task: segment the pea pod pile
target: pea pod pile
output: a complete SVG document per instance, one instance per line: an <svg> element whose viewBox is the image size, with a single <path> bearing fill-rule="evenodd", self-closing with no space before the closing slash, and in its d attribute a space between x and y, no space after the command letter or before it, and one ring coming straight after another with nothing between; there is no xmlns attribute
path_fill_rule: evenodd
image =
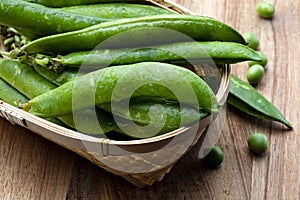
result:
<svg viewBox="0 0 300 200"><path fill-rule="evenodd" d="M262 58L260 53L247 47L243 38L238 31L224 23L212 18L203 16L180 15L171 11L149 5L142 5L133 0L119 2L107 0L92 0L88 1L74 0L70 1L62 0L53 1L43 0L2 0L0 8L0 24L15 28L18 32L32 40L22 46L18 45L9 53L8 58L0 58L0 98L13 105L18 106L27 112L89 135L110 137L111 132L115 136L116 132L130 138L147 138L168 132L197 121L212 114L218 113L218 104L217 99L212 89L201 77L188 68L191 64L202 66L212 62L218 65L250 61L261 62ZM234 98L233 104L238 105L243 98ZM287 121L277 120L283 123L291 127ZM270 116L264 118L274 120L278 119ZM236 97L244 93L236 92ZM263 111L267 116L268 110ZM256 107L252 103L249 107ZM149 127L156 131L149 131ZM242 103L249 105L247 101Z"/></svg>

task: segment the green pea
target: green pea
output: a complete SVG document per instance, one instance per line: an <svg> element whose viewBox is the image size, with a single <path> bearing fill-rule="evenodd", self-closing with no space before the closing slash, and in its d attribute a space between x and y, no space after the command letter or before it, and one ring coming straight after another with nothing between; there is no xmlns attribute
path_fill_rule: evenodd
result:
<svg viewBox="0 0 300 200"><path fill-rule="evenodd" d="M204 154L206 154L206 156L204 158L204 162L210 167L217 167L223 162L224 158L224 154L222 150L219 147L215 146L211 146L213 147L209 147L204 150Z"/></svg>
<svg viewBox="0 0 300 200"><path fill-rule="evenodd" d="M274 6L271 2L267 1L263 1L265 2L261 2L257 4L256 9L257 13L262 17L268 19L268 18L272 18L275 12L275 10Z"/></svg>
<svg viewBox="0 0 300 200"><path fill-rule="evenodd" d="M261 52L258 52L257 50L258 55L259 54L262 61L261 62L251 61L248 62L248 66L250 67L256 64L258 64L264 67L267 65L268 61L268 59L266 55Z"/></svg>
<svg viewBox="0 0 300 200"><path fill-rule="evenodd" d="M260 154L264 153L268 148L268 140L266 136L264 134L260 133L254 133L250 135L247 140L248 146L251 151L255 153Z"/></svg>
<svg viewBox="0 0 300 200"><path fill-rule="evenodd" d="M243 34L243 36L245 40L248 44L247 46L253 49L257 49L259 45L259 41L258 37L253 33L251 32L247 32Z"/></svg>
<svg viewBox="0 0 300 200"><path fill-rule="evenodd" d="M264 70L263 66L256 64L252 66L248 69L247 74L247 79L250 84L258 84L261 80L262 79L264 74Z"/></svg>

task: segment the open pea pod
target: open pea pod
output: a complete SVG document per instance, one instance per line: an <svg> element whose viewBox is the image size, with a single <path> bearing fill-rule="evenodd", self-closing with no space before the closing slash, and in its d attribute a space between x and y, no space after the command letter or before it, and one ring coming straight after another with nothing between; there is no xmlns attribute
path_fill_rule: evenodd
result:
<svg viewBox="0 0 300 200"><path fill-rule="evenodd" d="M231 74L229 95L227 101L227 102L233 106L248 114L261 119L267 119L280 122L284 124L289 128L293 128L291 124L281 113L275 106L258 92L249 84L241 80L237 77Z"/></svg>

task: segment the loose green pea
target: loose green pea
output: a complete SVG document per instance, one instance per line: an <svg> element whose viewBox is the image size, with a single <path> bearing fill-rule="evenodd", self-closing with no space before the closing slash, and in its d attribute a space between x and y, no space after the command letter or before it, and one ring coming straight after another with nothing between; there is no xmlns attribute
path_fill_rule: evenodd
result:
<svg viewBox="0 0 300 200"><path fill-rule="evenodd" d="M260 82L263 77L264 73L264 69L263 66L256 64L252 66L248 69L247 74L247 79L250 84L256 84Z"/></svg>
<svg viewBox="0 0 300 200"><path fill-rule="evenodd" d="M258 55L259 54L262 61L261 62L249 61L248 64L249 68L250 67L256 64L258 64L264 67L267 65L268 61L268 59L266 55L261 52L257 51Z"/></svg>
<svg viewBox="0 0 300 200"><path fill-rule="evenodd" d="M210 147L209 147L204 150L204 154L206 155L204 158L204 162L210 167L217 167L223 162L224 158L224 154L222 150L218 147L216 146L212 146Z"/></svg>
<svg viewBox="0 0 300 200"><path fill-rule="evenodd" d="M243 36L245 40L248 44L247 46L253 49L257 49L259 45L259 41L258 37L253 33L251 32L247 32L242 35Z"/></svg>
<svg viewBox="0 0 300 200"><path fill-rule="evenodd" d="M271 2L267 1L263 1L265 2L261 2L257 4L256 9L257 13L262 17L267 19L272 18L275 12L275 10L274 6Z"/></svg>
<svg viewBox="0 0 300 200"><path fill-rule="evenodd" d="M247 140L248 146L251 151L258 154L263 154L268 148L268 140L266 136L264 134L260 133L254 133L250 135Z"/></svg>

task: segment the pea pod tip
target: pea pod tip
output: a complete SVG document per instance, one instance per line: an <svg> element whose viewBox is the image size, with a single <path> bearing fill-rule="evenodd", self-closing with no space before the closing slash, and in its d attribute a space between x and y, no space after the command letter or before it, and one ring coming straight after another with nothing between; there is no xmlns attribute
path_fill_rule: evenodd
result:
<svg viewBox="0 0 300 200"><path fill-rule="evenodd" d="M290 131L294 130L293 126L290 122L286 122L288 123L285 123L286 127L290 130L292 130Z"/></svg>

